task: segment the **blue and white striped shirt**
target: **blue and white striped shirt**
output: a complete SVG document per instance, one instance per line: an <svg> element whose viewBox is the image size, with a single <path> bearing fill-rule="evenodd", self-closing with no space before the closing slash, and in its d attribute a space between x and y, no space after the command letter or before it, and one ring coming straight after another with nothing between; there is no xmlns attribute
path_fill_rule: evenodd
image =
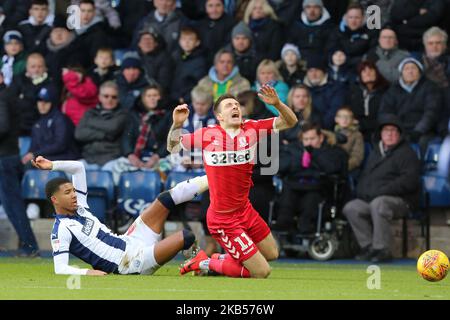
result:
<svg viewBox="0 0 450 320"><path fill-rule="evenodd" d="M125 253L127 244L123 236L119 236L115 234L103 224L89 211L89 207L87 203L87 194L86 175L84 167L82 163L75 161L53 161L53 170L60 170L72 175L72 181L77 193L78 208L76 215L62 215L56 214L51 237L56 274L86 274L87 269L79 269L68 266L69 257L69 253L89 264L95 269L110 273L117 273L119 265Z"/></svg>

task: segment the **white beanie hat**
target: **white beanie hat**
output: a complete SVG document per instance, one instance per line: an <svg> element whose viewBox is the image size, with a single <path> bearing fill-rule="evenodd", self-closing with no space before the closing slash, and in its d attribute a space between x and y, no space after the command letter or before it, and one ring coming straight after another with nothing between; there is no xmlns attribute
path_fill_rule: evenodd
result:
<svg viewBox="0 0 450 320"><path fill-rule="evenodd" d="M403 59L399 65L398 70L401 74L404 67L407 63L412 63L416 64L422 74L423 70L424 72L424 68L422 64L416 59L412 57L408 57L404 59Z"/></svg>
<svg viewBox="0 0 450 320"><path fill-rule="evenodd" d="M283 47L281 53L281 57L284 58L284 55L289 51L293 51L296 55L299 60L301 57L300 51L296 45L290 43L286 43Z"/></svg>

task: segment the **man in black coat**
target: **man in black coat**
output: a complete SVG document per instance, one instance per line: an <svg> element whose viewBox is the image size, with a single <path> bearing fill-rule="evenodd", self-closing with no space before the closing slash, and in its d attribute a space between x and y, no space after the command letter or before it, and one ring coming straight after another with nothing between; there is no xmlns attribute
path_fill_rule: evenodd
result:
<svg viewBox="0 0 450 320"><path fill-rule="evenodd" d="M109 170L108 162L113 163L114 160L120 157L121 153L121 140L127 120L127 110L120 108L118 97L119 93L119 89L115 83L111 81L107 81L99 88L99 97L100 103L93 109L86 112L81 120L75 130L75 138L82 146L82 155L84 162L86 168L96 170L100 169Z"/></svg>
<svg viewBox="0 0 450 320"><path fill-rule="evenodd" d="M153 0L155 10L152 11L146 16L140 20L135 29L133 36L132 44L136 45L139 33L143 30L149 30L152 32L157 32L163 36L169 52L173 52L176 47L179 36L179 32L182 26L186 24L187 20L181 11L176 8L176 0Z"/></svg>
<svg viewBox="0 0 450 320"><path fill-rule="evenodd" d="M391 253L392 237L390 227L390 220L404 216L418 204L420 188L420 162L416 154L410 146L402 137L402 130L401 125L397 117L393 115L386 115L380 119L380 124L379 128L381 139L370 154L364 169L359 178L356 193L356 198L345 205L343 212L350 224L361 249L361 253L356 256L356 260L370 260L374 262L388 261L392 258Z"/></svg>
<svg viewBox="0 0 450 320"><path fill-rule="evenodd" d="M436 129L440 115L443 109L443 105L442 92L434 83L422 76L423 70L422 64L414 58L405 58L399 66L399 70L401 76L398 82L390 87L384 95L381 104L379 115L389 114L393 114L397 115L401 124L404 129L404 135L407 140L414 143L419 143L422 151L424 153L429 140L436 134Z"/></svg>
<svg viewBox="0 0 450 320"><path fill-rule="evenodd" d="M330 41L330 48L342 48L347 57L347 63L351 69L355 70L362 58L370 49L376 45L376 39L370 31L366 28L364 17L365 17L365 13L362 7L358 4L351 4L349 7L339 26L335 29Z"/></svg>
<svg viewBox="0 0 450 320"><path fill-rule="evenodd" d="M303 10L300 19L298 19L291 25L287 43L295 44L298 47L304 59L307 60L312 56L321 55L326 55L329 48L328 47L334 26L331 20L330 14L324 6L322 0L303 0Z"/></svg>
<svg viewBox="0 0 450 320"><path fill-rule="evenodd" d="M21 193L21 180L23 168L20 161L18 141L19 127L16 125L19 120L19 113L15 105L8 103L10 91L6 90L1 77L0 78L0 176L0 201L19 238L19 245L20 255L29 256L38 256L38 246L32 230L27 216L24 202Z"/></svg>
<svg viewBox="0 0 450 320"><path fill-rule="evenodd" d="M13 82L9 88L11 100L8 103L12 103L19 112L20 120L17 125L20 129L19 136L30 136L32 127L39 118L39 114L36 107L36 99L38 91L44 86L54 85L54 83L48 74L44 58L39 53L35 53L28 56L27 61L26 73L17 77L15 77Z"/></svg>
<svg viewBox="0 0 450 320"><path fill-rule="evenodd" d="M26 51L29 53L38 52L42 54L46 54L46 42L52 29L51 25L54 17L50 15L48 0L32 0L31 7L29 11L30 15L28 19L21 22L17 29L20 31L23 36Z"/></svg>
<svg viewBox="0 0 450 320"><path fill-rule="evenodd" d="M230 34L234 24L234 20L233 17L225 12L224 4L222 0L207 0L205 4L206 16L202 19L194 24L194 27L199 31L202 44L207 53L207 61L209 65L213 65L214 56L216 52L227 44L230 40Z"/></svg>
<svg viewBox="0 0 450 320"><path fill-rule="evenodd" d="M325 185L321 179L321 175L339 174L345 177L347 173L347 167L348 157L344 150L336 146L329 145L319 125L312 123L308 123L303 126L303 130L297 143L290 144L280 155L280 168L279 172L284 176L283 183L283 187L277 219L274 228L281 231L285 231L291 228L294 216L293 213L301 212L299 219L299 232L302 234L309 234L314 232L316 223L315 218L317 218L319 203L323 201L324 197L321 191Z"/></svg>
<svg viewBox="0 0 450 320"><path fill-rule="evenodd" d="M233 29L231 35L231 43L225 47L226 49L232 52L235 60L235 62L239 69L240 74L252 83L256 80L256 72L258 65L261 61L261 57L254 48L252 42L253 40L251 31L247 25L243 22L239 22Z"/></svg>
<svg viewBox="0 0 450 320"><path fill-rule="evenodd" d="M81 60L79 62L85 69L89 69L93 66L95 57L98 50L100 48L109 46L109 42L106 31L106 27L102 19L96 15L95 3L91 0L80 0L81 20L81 28L75 28L76 38L75 43L80 51L84 53Z"/></svg>
<svg viewBox="0 0 450 320"><path fill-rule="evenodd" d="M142 91L153 79L148 79L142 69L142 63L137 52L127 52L124 56L121 66L121 70L117 74L115 80L119 89L119 96L121 108L128 110L132 108Z"/></svg>

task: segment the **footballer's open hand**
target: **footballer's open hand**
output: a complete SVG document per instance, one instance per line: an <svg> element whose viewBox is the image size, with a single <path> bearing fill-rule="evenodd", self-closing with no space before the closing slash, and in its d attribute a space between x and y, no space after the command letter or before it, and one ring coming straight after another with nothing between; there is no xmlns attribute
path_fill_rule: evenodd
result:
<svg viewBox="0 0 450 320"><path fill-rule="evenodd" d="M173 114L173 122L175 126L181 126L189 116L189 109L187 104L182 104L184 105L179 105L174 109Z"/></svg>
<svg viewBox="0 0 450 320"><path fill-rule="evenodd" d="M275 106L280 104L281 102L277 93L275 89L269 85L268 86L267 84L262 86L258 93L259 98L264 102L270 105L274 105Z"/></svg>
<svg viewBox="0 0 450 320"><path fill-rule="evenodd" d="M52 170L53 166L53 162L41 156L38 156L35 160L31 160L32 165L37 168L43 170Z"/></svg>

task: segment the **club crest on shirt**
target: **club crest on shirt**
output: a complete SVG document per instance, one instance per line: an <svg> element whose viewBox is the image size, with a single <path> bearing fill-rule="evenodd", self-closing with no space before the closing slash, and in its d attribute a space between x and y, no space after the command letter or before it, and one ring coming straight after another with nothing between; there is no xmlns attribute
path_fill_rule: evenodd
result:
<svg viewBox="0 0 450 320"><path fill-rule="evenodd" d="M89 236L92 231L94 225L94 221L92 219L86 218L86 220L83 226L82 231L82 232L88 236Z"/></svg>

